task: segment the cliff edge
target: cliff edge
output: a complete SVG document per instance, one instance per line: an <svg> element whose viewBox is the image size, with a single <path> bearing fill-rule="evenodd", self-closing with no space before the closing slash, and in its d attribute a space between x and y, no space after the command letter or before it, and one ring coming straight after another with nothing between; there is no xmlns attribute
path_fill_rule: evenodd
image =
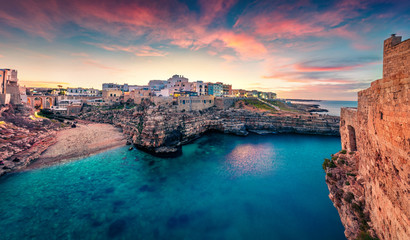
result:
<svg viewBox="0 0 410 240"><path fill-rule="evenodd" d="M369 235L383 239L410 239L410 167L409 163L410 157L410 40L401 41L401 37L393 35L384 42L383 71L383 78L372 83L371 87L358 93L358 108L343 108L341 112L340 131L343 151L326 160L323 166L327 173L326 177L331 199L338 210L346 230L345 234L348 239L354 239Z"/></svg>

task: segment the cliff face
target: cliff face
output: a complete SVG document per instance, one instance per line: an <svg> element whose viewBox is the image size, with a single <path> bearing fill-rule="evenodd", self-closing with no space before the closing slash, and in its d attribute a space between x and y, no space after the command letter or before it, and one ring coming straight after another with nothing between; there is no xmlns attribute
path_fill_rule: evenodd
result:
<svg viewBox="0 0 410 240"><path fill-rule="evenodd" d="M11 105L7 105L0 108L0 176L11 171L23 168L29 164L32 161L39 157L41 153L45 151L48 147L56 142L55 134L58 129L58 124L56 124L47 119L35 118L31 115L34 115L31 109L23 107L25 106L13 107Z"/></svg>
<svg viewBox="0 0 410 240"><path fill-rule="evenodd" d="M357 176L362 190L357 192L357 195L363 196L363 211L369 214L369 224L380 239L410 239L410 201L409 197L410 183L410 51L410 40L401 42L401 37L393 36L385 41L383 79L373 82L369 88L358 93L358 109L342 109L340 130L342 141L342 148L354 153L356 157L355 162L357 166ZM341 209L350 205L345 202L338 204L334 201L335 205L338 209L342 219L349 218L349 213ZM353 232L355 223L343 222L346 228L346 232ZM335 187L329 184L331 198L341 187ZM335 167L341 171L346 169L345 165ZM357 233L349 236L357 236Z"/></svg>
<svg viewBox="0 0 410 240"><path fill-rule="evenodd" d="M210 109L203 111L181 112L175 111L169 108L151 106L150 108L141 110L136 109L128 110L101 111L86 113L81 116L81 118L94 121L111 123L121 127L126 135L128 135L131 142L140 148L156 154L167 154L176 153L180 150L180 146L197 138L207 131L216 131L241 135L247 135L248 131L257 130L264 130L269 132L286 133L318 134L325 135L339 135L339 118L331 116L310 115L304 114L279 114L269 115L237 109L222 110Z"/></svg>

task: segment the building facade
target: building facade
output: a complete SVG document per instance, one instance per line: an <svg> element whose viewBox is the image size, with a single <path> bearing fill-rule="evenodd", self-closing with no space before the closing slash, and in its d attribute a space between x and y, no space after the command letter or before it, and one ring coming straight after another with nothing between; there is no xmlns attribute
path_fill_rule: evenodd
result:
<svg viewBox="0 0 410 240"><path fill-rule="evenodd" d="M223 84L219 83L209 83L207 84L208 86L208 95L211 95L217 97L222 97L223 95Z"/></svg>
<svg viewBox="0 0 410 240"><path fill-rule="evenodd" d="M100 91L96 89L90 88L67 88L66 95L71 96L98 96L100 95Z"/></svg>
<svg viewBox="0 0 410 240"><path fill-rule="evenodd" d="M104 101L108 103L119 102L121 97L123 96L123 92L121 90L117 89L107 89L102 91L102 97Z"/></svg>
<svg viewBox="0 0 410 240"><path fill-rule="evenodd" d="M215 104L215 97L213 96L181 96L177 97L177 110L180 111L194 111L203 110L214 106Z"/></svg>
<svg viewBox="0 0 410 240"><path fill-rule="evenodd" d="M20 96L20 91L18 83L17 72L17 70L11 69L0 69L0 104L19 104L22 102Z"/></svg>

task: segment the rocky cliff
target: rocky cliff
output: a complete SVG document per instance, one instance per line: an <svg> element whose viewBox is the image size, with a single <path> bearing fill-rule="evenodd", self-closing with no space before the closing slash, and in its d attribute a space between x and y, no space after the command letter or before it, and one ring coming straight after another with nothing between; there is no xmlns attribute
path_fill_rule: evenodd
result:
<svg viewBox="0 0 410 240"><path fill-rule="evenodd" d="M219 110L215 108L202 111L180 112L164 106L151 106L147 108L141 108L118 110L110 110L106 111L98 110L82 114L81 118L98 122L102 122L111 123L122 128L125 134L129 136L129 141L138 147L149 152L160 155L178 154L181 146L199 137L204 133L208 131L216 131L240 135L247 135L249 131L254 131L261 130L269 132L332 135L339 135L339 118L325 115L290 113L280 113L270 114L254 112L238 109Z"/></svg>
<svg viewBox="0 0 410 240"><path fill-rule="evenodd" d="M29 164L32 161L39 157L41 153L45 151L48 147L56 142L55 134L60 125L52 122L48 119L38 118L34 117L34 113L33 110L22 105L17 106L7 105L3 105L0 109L0 176L11 171L23 168Z"/></svg>
<svg viewBox="0 0 410 240"><path fill-rule="evenodd" d="M326 179L330 192L330 197L338 210L346 230L346 235L350 240L367 234L375 236L381 239L410 239L410 200L409 196L410 184L410 49L410 40L401 42L401 37L392 36L384 42L384 55L383 78L372 83L370 88L358 93L358 109L346 108L342 110L340 128L343 149L353 155L344 161L349 164L339 164L340 156L325 164L327 175ZM347 190L353 194L348 202L344 199ZM362 218L354 214L358 211L362 213ZM347 173L354 173L354 180Z"/></svg>

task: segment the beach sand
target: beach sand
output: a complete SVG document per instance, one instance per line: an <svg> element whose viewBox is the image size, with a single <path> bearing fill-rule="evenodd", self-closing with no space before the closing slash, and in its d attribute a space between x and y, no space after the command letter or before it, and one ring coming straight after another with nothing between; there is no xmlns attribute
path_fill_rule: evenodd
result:
<svg viewBox="0 0 410 240"><path fill-rule="evenodd" d="M79 123L76 128L71 128L60 131L57 134L57 142L46 150L38 159L27 166L26 170L27 170L45 167L72 160L85 157L94 154L117 147L125 146L126 142L126 138L119 129L109 124L91 123L89 124Z"/></svg>

